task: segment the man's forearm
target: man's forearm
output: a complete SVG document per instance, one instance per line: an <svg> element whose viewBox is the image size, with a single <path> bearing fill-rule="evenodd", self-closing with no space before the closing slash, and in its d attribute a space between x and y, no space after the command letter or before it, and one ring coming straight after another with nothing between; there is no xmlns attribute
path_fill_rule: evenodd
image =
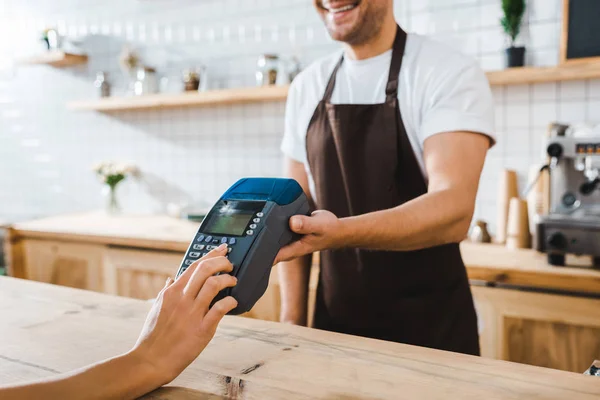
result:
<svg viewBox="0 0 600 400"><path fill-rule="evenodd" d="M46 379L46 380L30 384L24 384L2 388L0 386L0 398L7 400L30 398L59 399L76 399L97 400L118 398L123 399L134 399L158 387L164 383L151 367L144 363L135 353L131 352L124 355L113 358L79 370Z"/></svg>
<svg viewBox="0 0 600 400"><path fill-rule="evenodd" d="M426 194L395 208L370 213L358 216L340 219L340 236L338 242L339 247L354 247L377 250L404 251L413 250L461 241L465 236L471 221L474 207L474 196L460 188L456 188Z"/></svg>
<svg viewBox="0 0 600 400"><path fill-rule="evenodd" d="M281 321L301 325L307 325L307 319L308 287L309 283L312 253L287 262L283 262L277 265L279 279L281 298L281 313L280 317Z"/></svg>

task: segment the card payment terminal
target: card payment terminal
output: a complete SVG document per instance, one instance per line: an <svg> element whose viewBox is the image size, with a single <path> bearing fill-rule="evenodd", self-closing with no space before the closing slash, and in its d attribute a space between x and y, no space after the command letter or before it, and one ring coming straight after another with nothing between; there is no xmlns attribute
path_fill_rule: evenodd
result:
<svg viewBox="0 0 600 400"><path fill-rule="evenodd" d="M238 278L237 286L220 291L214 302L231 294L238 302L238 306L229 314L240 314L250 310L266 290L273 262L280 249L298 237L289 228L289 218L294 215L308 215L310 207L307 198L299 184L294 179L268 178L243 178L228 189L212 208L202 222L198 231L188 249L176 276L176 279L194 262L224 242L228 245L228 258L235 268L230 273Z"/></svg>

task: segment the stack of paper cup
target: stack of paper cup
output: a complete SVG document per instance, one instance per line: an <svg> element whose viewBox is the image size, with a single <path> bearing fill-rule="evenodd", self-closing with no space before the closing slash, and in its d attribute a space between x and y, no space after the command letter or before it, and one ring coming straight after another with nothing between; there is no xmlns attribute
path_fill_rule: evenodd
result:
<svg viewBox="0 0 600 400"><path fill-rule="evenodd" d="M526 201L516 197L515 197L510 200L509 207L507 232L506 247L511 249L526 248L531 248L531 236L529 228L528 206Z"/></svg>
<svg viewBox="0 0 600 400"><path fill-rule="evenodd" d="M507 226L510 200L515 197L518 197L517 175L516 171L506 169L501 172L499 182L497 205L496 237L495 242L502 244L506 243L507 233Z"/></svg>

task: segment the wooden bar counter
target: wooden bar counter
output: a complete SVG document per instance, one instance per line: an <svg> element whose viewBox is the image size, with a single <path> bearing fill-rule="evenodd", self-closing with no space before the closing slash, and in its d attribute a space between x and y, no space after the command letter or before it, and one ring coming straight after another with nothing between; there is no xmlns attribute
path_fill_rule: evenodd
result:
<svg viewBox="0 0 600 400"><path fill-rule="evenodd" d="M567 259L574 267L555 267L547 264L545 255L532 250L509 250L502 246L474 244L463 242L461 250L472 286L479 319L480 341L483 356L576 372L583 372L594 359L600 359L600 271L581 267L581 259ZM15 224L9 228L6 252L9 256L9 275L39 281L140 299L152 299L162 287L166 278L173 275L199 224L165 216L108 216L100 211L59 216ZM246 316L275 322L279 318L280 302L277 274L274 268L267 293ZM315 262L310 287L309 310L313 305L318 278L318 266Z"/></svg>
<svg viewBox="0 0 600 400"><path fill-rule="evenodd" d="M600 379L596 377L517 364L350 336L240 317L227 317L219 327L216 337L195 362L169 386L147 395L148 399L407 399L571 399L600 399ZM148 302L5 277L0 279L0 338L0 383L8 383L39 378L67 371L126 351L133 345L150 306Z"/></svg>
<svg viewBox="0 0 600 400"><path fill-rule="evenodd" d="M15 224L9 230L9 248L13 256L12 275L21 276L25 274L24 242L62 244L99 245L109 248L157 251L174 254L180 257L187 248L190 239L195 233L200 224L162 215L110 216L102 212L63 215ZM470 279L507 284L596 294L600 294L600 271L587 268L561 268L548 265L545 256L533 250L509 250L502 246L474 244L465 242L461 244L463 258L467 267ZM575 260L575 266L579 266L582 262ZM81 253L85 254L84 246Z"/></svg>

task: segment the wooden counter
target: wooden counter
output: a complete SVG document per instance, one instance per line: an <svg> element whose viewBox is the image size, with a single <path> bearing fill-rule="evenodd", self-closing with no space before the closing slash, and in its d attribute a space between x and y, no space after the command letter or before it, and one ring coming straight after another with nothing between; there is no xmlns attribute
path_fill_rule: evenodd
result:
<svg viewBox="0 0 600 400"><path fill-rule="evenodd" d="M571 371L582 371L590 365L590 357L600 359L600 271L587 268L555 267L546 264L546 256L531 250L511 250L495 245L480 245L464 242L461 249L470 279L479 319L482 356ZM7 251L9 258L9 275L34 280L140 299L153 298L163 286L166 278L174 274L199 224L163 216L129 216L111 217L101 213L82 213L16 224L8 230ZM278 321L280 312L280 298L277 270L273 269L266 293L246 316L263 320ZM309 310L313 310L318 280L318 265L314 263L309 291ZM578 265L581 260L567 260ZM577 296L567 294L575 291Z"/></svg>
<svg viewBox="0 0 600 400"><path fill-rule="evenodd" d="M92 212L59 216L33 221L15 224L9 232L13 242L23 238L99 244L113 246L155 250L162 250L183 253L200 224L184 220L157 215L112 217L100 212ZM502 246L474 244L465 242L460 245L470 279L499 283L530 287L600 294L600 271L583 268L565 268L550 266L546 261L546 256L533 250L509 250ZM576 261L575 265L580 265L581 261Z"/></svg>
<svg viewBox="0 0 600 400"><path fill-rule="evenodd" d="M588 257L567 257L567 267L558 267L547 264L547 256L532 249L509 250L505 246L489 244L475 244L464 241L461 245L461 251L470 279L496 283L536 288L595 294L600 294L600 271L586 266L592 262Z"/></svg>
<svg viewBox="0 0 600 400"><path fill-rule="evenodd" d="M62 215L14 224L11 229L16 236L37 239L47 239L142 248L148 248L158 250L169 250L185 252L200 223L170 217L163 215L132 215L112 216L100 211L83 213Z"/></svg>
<svg viewBox="0 0 600 400"><path fill-rule="evenodd" d="M448 399L600 399L600 378L535 367L337 334L275 323L228 316L220 326L215 338L199 358L169 386L145 397L167 399L211 399L218 398L241 399ZM134 344L150 305L146 302L10 278L0 278L0 335L2 342L0 353L0 382L7 383L29 380L64 372L126 351Z"/></svg>

